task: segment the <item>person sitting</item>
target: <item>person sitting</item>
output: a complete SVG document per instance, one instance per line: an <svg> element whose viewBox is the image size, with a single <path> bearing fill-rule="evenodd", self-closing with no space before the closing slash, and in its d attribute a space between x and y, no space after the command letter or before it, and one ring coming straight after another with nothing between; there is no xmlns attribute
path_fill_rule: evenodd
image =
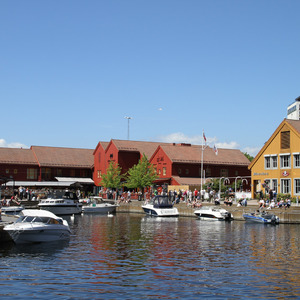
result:
<svg viewBox="0 0 300 300"><path fill-rule="evenodd" d="M219 198L216 198L214 202L215 202L215 205L220 205L220 201Z"/></svg>

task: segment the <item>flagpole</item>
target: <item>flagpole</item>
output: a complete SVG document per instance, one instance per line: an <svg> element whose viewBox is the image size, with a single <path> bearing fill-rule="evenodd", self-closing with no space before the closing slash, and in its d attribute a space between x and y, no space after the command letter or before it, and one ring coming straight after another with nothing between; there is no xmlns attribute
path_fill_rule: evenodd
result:
<svg viewBox="0 0 300 300"><path fill-rule="evenodd" d="M203 188L203 161L204 151L207 146L206 145L206 136L205 138L204 129L203 132L202 144L201 151L202 149L201 158L201 192ZM204 140L205 142L205 148L204 145Z"/></svg>

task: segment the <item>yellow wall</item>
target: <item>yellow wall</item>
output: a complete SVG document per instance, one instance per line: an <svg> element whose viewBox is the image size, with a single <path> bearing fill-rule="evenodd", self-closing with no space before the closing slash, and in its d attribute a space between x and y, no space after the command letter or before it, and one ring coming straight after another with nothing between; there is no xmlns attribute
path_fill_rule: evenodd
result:
<svg viewBox="0 0 300 300"><path fill-rule="evenodd" d="M265 179L271 180L276 178L278 183L277 192L281 193L280 185L281 183L281 179L291 179L291 196L300 196L300 195L294 195L294 178L300 178L300 168L294 168L294 160L293 153L300 152L300 140L299 133L291 126L283 121L268 141L250 166L251 170L252 192L252 197L256 197L254 193L255 189L258 191L261 189L265 192L264 188L258 184L255 188L255 182L263 183ZM291 168L287 169L280 169L280 153L289 153L291 156ZM277 169L265 169L265 155L274 155L277 154ZM281 131L290 131L290 149L281 149Z"/></svg>

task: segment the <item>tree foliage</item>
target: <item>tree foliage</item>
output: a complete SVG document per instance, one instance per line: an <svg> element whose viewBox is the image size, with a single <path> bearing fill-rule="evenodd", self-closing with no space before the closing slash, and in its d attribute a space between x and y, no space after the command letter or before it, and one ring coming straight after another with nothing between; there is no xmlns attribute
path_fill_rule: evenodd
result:
<svg viewBox="0 0 300 300"><path fill-rule="evenodd" d="M116 162L110 161L110 163L106 171L106 174L103 174L102 177L102 185L107 188L115 189L119 189L122 185L121 181L123 177L121 174L121 169L119 165Z"/></svg>
<svg viewBox="0 0 300 300"><path fill-rule="evenodd" d="M243 154L248 158L250 162L255 158L246 152Z"/></svg>
<svg viewBox="0 0 300 300"><path fill-rule="evenodd" d="M148 160L144 153L144 155L139 162L139 163L135 165L130 169L128 170L126 178L126 186L129 188L137 188L141 189L143 194L143 188L151 186L153 182L157 179L157 175L155 170L153 166Z"/></svg>

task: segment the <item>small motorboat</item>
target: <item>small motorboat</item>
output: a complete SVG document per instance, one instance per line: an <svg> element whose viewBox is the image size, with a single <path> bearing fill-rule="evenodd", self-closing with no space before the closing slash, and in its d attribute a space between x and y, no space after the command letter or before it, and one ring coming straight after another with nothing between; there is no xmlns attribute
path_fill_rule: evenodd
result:
<svg viewBox="0 0 300 300"><path fill-rule="evenodd" d="M200 218L198 219L204 220L223 221L229 221L233 219L231 213L226 210L222 208L211 206L204 206L194 211L194 214Z"/></svg>
<svg viewBox="0 0 300 300"><path fill-rule="evenodd" d="M3 228L10 236L15 243L32 243L49 242L67 240L70 238L70 229L67 221L59 217L48 211L44 210L25 209L20 212L20 216L14 223L7 225Z"/></svg>
<svg viewBox="0 0 300 300"><path fill-rule="evenodd" d="M82 210L82 203L80 203L77 197L75 192L67 190L63 192L57 191L51 195L49 195L47 199L43 199L39 202L38 207L41 209L49 211L55 214L56 215L68 215L81 214Z"/></svg>
<svg viewBox="0 0 300 300"><path fill-rule="evenodd" d="M3 213L9 215L17 215L25 208L22 206L5 206L1 207L1 213Z"/></svg>
<svg viewBox="0 0 300 300"><path fill-rule="evenodd" d="M274 225L279 224L279 217L274 214L271 214L267 212L263 211L257 211L253 213L244 213L243 216L247 223L253 223L272 224Z"/></svg>
<svg viewBox="0 0 300 300"><path fill-rule="evenodd" d="M93 213L110 214L115 212L118 206L119 205L106 202L103 201L101 197L92 197L90 200L88 205L84 205L82 208L83 213Z"/></svg>
<svg viewBox="0 0 300 300"><path fill-rule="evenodd" d="M156 195L155 197L150 200L150 201L145 203L142 207L145 213L152 216L165 217L175 217L179 216L179 213L177 208L173 207L173 205L171 201L168 197L167 195Z"/></svg>

